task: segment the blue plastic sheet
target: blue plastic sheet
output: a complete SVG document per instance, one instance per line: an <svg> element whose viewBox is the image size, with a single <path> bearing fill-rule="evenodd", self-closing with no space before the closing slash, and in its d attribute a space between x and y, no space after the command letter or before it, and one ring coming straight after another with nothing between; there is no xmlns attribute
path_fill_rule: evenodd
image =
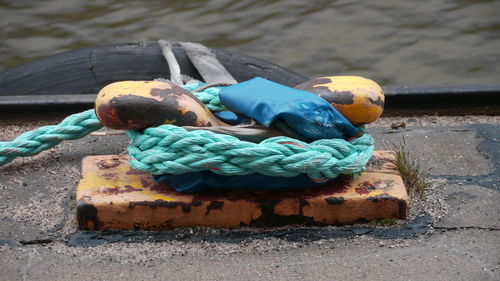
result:
<svg viewBox="0 0 500 281"><path fill-rule="evenodd" d="M219 97L222 103L230 110L238 114L242 114L254 119L259 123L267 127L275 126L279 128L283 127L294 134L300 136L304 139L313 140L327 138L342 138L347 139L360 135L360 130L354 126L332 106L325 100L312 93L292 88L259 77L234 85L222 88L219 93Z"/></svg>
<svg viewBox="0 0 500 281"><path fill-rule="evenodd" d="M361 135L361 131L355 127L327 102L314 94L284 86L262 78L257 77L248 81L222 88L219 93L219 97L222 102L230 111L217 113L218 117L230 124L235 125L249 118L255 119L259 123L268 127L274 127L284 131L299 139L310 141L325 138L342 138L346 139ZM293 177L275 177L256 174L241 176L222 176L209 171L203 171L178 175L169 174L153 176L154 180L160 183L167 183L179 192L188 193L198 192L207 188L228 189L245 189L274 190L306 188L325 184L312 181L306 174Z"/></svg>
<svg viewBox="0 0 500 281"><path fill-rule="evenodd" d="M177 191L184 193L190 193L199 192L208 188L225 189L241 189L264 190L270 191L274 190L291 189L299 189L321 185L326 183L318 183L313 181L305 174L293 177L275 177L258 174L254 174L241 176L223 176L207 171L197 172L180 175L174 175L170 174L153 176L154 180L160 183L167 183Z"/></svg>
<svg viewBox="0 0 500 281"><path fill-rule="evenodd" d="M229 111L222 111L220 112L214 113L215 116L222 121L228 124L232 125L236 125L249 121L249 118L243 115L238 115L233 112Z"/></svg>

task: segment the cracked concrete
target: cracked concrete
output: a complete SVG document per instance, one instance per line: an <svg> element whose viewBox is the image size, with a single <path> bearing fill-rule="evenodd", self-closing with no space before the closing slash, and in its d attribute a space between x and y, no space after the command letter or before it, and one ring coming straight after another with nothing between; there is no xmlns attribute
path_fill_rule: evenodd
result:
<svg viewBox="0 0 500 281"><path fill-rule="evenodd" d="M485 154L478 148L478 144L482 142L483 138L477 135L474 129L460 128L454 128L430 130L423 128L411 128L397 131L392 130L373 133L375 136L379 136L384 140L377 143L377 149L394 149L394 145L399 145L403 139L406 145L420 162L423 170L429 174L437 176L448 175L463 176L461 175L478 176L487 175L491 173L493 169L492 163L486 159Z"/></svg>
<svg viewBox="0 0 500 281"><path fill-rule="evenodd" d="M61 251L65 246L58 242L42 246L15 247L3 248L1 254L6 260L0 272L7 280L21 280L18 276L19 271L32 280L64 280L77 278L83 280L121 280L125 279L155 280L164 278L190 280L243 280L254 279L275 280L294 279L309 280L482 280L496 280L498 276L498 249L491 246L500 243L497 232L478 230L461 230L440 233L409 240L377 240L364 235L346 239L325 240L317 243L291 244L275 239L254 242L246 246L250 250L244 251L227 247L223 242L215 243L212 247L226 247L225 253L216 253L201 242L192 244L189 249L177 249L168 244L148 243L133 245L124 243L108 244L95 248L72 248L73 252ZM37 249L39 253L34 253L32 249ZM25 269L31 264L29 272ZM281 247L268 248L277 245Z"/></svg>
<svg viewBox="0 0 500 281"><path fill-rule="evenodd" d="M393 148L404 136L409 150L438 184L429 193L427 199L414 201L414 215L426 213L428 220L385 226L362 225L350 227L308 228L297 226L276 229L227 231L197 228L164 234L142 233L112 233L97 235L81 233L76 230L73 200L75 186L79 176L79 162L84 155L119 153L124 151L127 140L124 135L116 135L103 131L76 141L67 142L35 157L19 159L0 169L0 276L5 280L121 280L125 279L150 280L162 279L205 280L226 279L230 280L253 279L280 280L284 279L319 280L500 280L499 191L496 184L500 181L499 140L500 124L497 117L475 117L474 122L488 123L483 125L472 124L460 117L427 117L412 117L413 121L403 129L390 129L391 120L399 123L403 118L385 118L369 128L376 140L378 149ZM7 140L25 130L52 123L56 119L27 121L21 127L5 119L0 122L0 139ZM412 228L419 230L406 236L394 230ZM83 240L74 244L76 238Z"/></svg>
<svg viewBox="0 0 500 281"><path fill-rule="evenodd" d="M448 214L436 222L434 226L441 227L474 228L475 227L479 228L500 230L500 210L499 206L500 200L500 193L494 190L476 185L447 185L444 190L445 200L449 206Z"/></svg>

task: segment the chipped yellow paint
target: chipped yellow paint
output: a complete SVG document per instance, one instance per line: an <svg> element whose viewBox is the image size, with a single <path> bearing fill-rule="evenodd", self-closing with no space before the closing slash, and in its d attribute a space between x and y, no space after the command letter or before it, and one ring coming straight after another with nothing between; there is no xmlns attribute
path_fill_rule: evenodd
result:
<svg viewBox="0 0 500 281"><path fill-rule="evenodd" d="M151 98L161 102L163 99L159 96L155 96L151 95L151 89L173 89L172 85L168 83L157 81L122 81L109 84L100 90L97 96L96 101L96 107L100 106L100 105L109 103L112 99L118 96L122 96L129 95L139 96L147 98Z"/></svg>
<svg viewBox="0 0 500 281"><path fill-rule="evenodd" d="M190 112L194 113L197 118L196 124L192 125L199 126L207 126L206 124L210 123L214 126L229 126L215 117L212 113L205 105L200 102L194 102L193 97L186 95L178 96L177 100L179 105L177 109L184 115Z"/></svg>
<svg viewBox="0 0 500 281"><path fill-rule="evenodd" d="M129 186L137 189L133 199L134 199L138 196L147 200L153 200L173 201L174 198L154 192L149 189L144 188L145 183L148 184L155 185L154 184L151 178L145 178L143 173L130 173L131 169L128 163L128 158L116 156L117 157L110 158L94 157L92 162L85 166L85 174L82 178L78 186L77 193L77 197L101 194L105 194L110 190L116 191L116 193L122 192Z"/></svg>
<svg viewBox="0 0 500 281"><path fill-rule="evenodd" d="M323 86L327 87L330 91L335 92L350 91L353 95L354 104L332 104L340 113L355 125L360 125L373 122L383 113L383 106L374 105L370 100L375 101L378 99L385 103L385 97L381 87L377 83L372 80L357 76L332 76L328 78L332 81L324 84L319 84L315 87Z"/></svg>
<svg viewBox="0 0 500 281"><path fill-rule="evenodd" d="M381 87L375 81L358 76L330 76L328 77L322 77L313 79L296 86L296 88L312 92L319 95L330 102L338 111L352 123L357 126L373 122L382 114L385 97ZM352 103L349 103L342 99L337 99L342 95L346 95L346 93L352 94ZM329 91L323 91L324 87Z"/></svg>
<svg viewBox="0 0 500 281"><path fill-rule="evenodd" d="M153 194L150 192L143 192L146 194L150 194L152 195L151 198L152 201L161 200L167 202L171 201L169 202L176 200L172 197L160 194Z"/></svg>
<svg viewBox="0 0 500 281"><path fill-rule="evenodd" d="M326 77L321 77L316 79L321 79L325 78L330 80L330 82L322 84L317 84L317 86L323 86L328 87L330 91L349 91L353 90L358 91L365 91L361 94L373 95L372 94L380 91L380 87L377 83L372 80L359 76L328 76ZM371 97L376 98L376 95Z"/></svg>
<svg viewBox="0 0 500 281"><path fill-rule="evenodd" d="M206 106L197 99L194 95L178 86L170 83L157 81L122 81L109 84L102 89L97 96L95 106L95 111L98 118L104 126L114 129L142 129L152 126L157 126L163 124L172 124L176 123L180 126L223 126L227 125L215 117Z"/></svg>
<svg viewBox="0 0 500 281"><path fill-rule="evenodd" d="M77 215L80 227L84 229L136 229L165 230L177 227L194 226L209 226L231 228L247 225L272 225L284 219L294 224L294 219L320 224L342 224L358 222L360 220L372 220L388 218L405 218L407 210L407 195L401 178L393 162L395 156L394 152L382 151L375 151L374 156L367 166L367 172L350 180L342 179L329 183L324 186L301 190L271 192L240 190L204 192L196 194L184 194L176 192L167 185L154 183L150 174L130 169L127 156L110 155L86 157L82 163L82 177L77 190Z"/></svg>

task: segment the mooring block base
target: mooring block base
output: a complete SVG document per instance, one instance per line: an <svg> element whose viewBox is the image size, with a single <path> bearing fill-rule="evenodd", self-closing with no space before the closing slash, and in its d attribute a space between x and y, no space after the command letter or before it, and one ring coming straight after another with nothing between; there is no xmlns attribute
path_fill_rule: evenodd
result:
<svg viewBox="0 0 500 281"><path fill-rule="evenodd" d="M77 217L80 229L93 230L116 229L129 230L133 229L156 230L165 230L181 227L204 226L230 228L245 226L275 226L291 224L313 225L348 224L383 219L405 219L407 214L407 194L402 179L393 162L395 155L392 151L376 151L365 172L354 178L350 176L343 176L322 186L300 190L266 192L247 190L209 190L194 194L178 193L167 185L155 183L150 174L132 169L129 165L127 156L114 155L88 156L82 160L82 177L77 189Z"/></svg>

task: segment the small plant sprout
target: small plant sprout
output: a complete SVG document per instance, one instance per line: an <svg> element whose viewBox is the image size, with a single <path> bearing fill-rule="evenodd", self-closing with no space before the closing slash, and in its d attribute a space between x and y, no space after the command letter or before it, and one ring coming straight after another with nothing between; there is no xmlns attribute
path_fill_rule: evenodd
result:
<svg viewBox="0 0 500 281"><path fill-rule="evenodd" d="M401 175L409 196L410 200L411 200L417 197L422 200L425 199L425 192L430 188L431 184L427 179L418 163L412 156L409 152L407 148L404 136L400 144L395 146L396 155L395 164Z"/></svg>

